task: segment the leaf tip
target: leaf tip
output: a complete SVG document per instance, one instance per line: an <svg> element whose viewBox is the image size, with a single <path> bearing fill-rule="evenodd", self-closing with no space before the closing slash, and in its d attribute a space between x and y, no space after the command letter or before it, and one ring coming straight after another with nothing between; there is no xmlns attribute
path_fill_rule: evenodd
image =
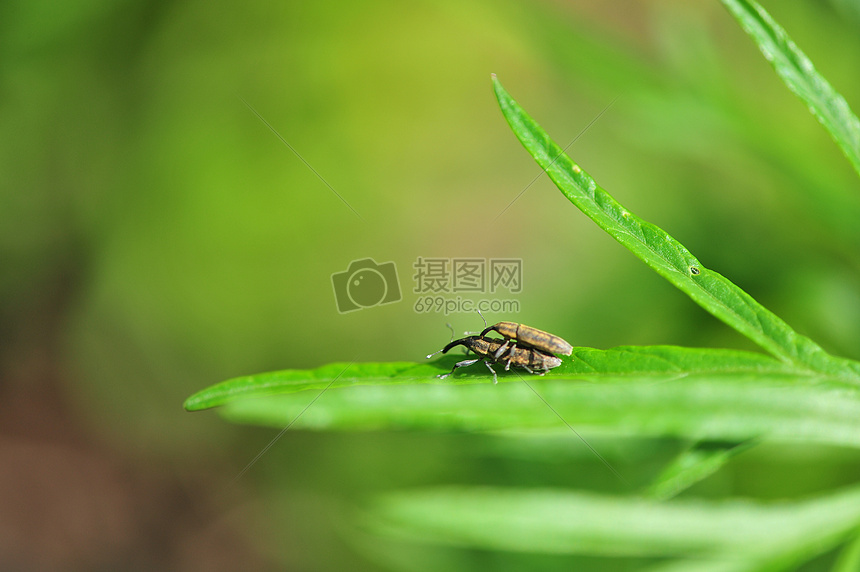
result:
<svg viewBox="0 0 860 572"><path fill-rule="evenodd" d="M496 95L497 99L501 102L504 96L507 95L498 78L495 73L491 73L491 80L493 84L493 89Z"/></svg>
<svg viewBox="0 0 860 572"><path fill-rule="evenodd" d="M183 405L183 409L188 412L192 412L201 410L207 408L201 405L200 400L197 394L193 394L184 401Z"/></svg>

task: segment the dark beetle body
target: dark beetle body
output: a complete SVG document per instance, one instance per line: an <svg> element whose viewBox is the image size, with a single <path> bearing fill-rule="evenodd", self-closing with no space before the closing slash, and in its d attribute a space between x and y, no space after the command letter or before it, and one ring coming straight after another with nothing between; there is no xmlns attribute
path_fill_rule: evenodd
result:
<svg viewBox="0 0 860 572"><path fill-rule="evenodd" d="M530 347L542 352L569 356L572 352L572 345L560 337L532 327L513 322L503 321L484 329L480 335L484 336L491 331L496 331L507 339L512 341L514 345Z"/></svg>

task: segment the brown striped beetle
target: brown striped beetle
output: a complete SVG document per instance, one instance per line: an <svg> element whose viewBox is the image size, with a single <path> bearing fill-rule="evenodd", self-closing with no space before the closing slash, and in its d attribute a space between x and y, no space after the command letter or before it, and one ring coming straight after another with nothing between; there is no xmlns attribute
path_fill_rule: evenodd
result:
<svg viewBox="0 0 860 572"><path fill-rule="evenodd" d="M569 356L572 352L572 345L560 337L526 325L513 322L504 321L491 326L486 327L479 335L484 336L491 331L495 331L502 335L507 341L513 341L512 347L518 343L522 346L530 347L549 354L559 354Z"/></svg>
<svg viewBox="0 0 860 572"><path fill-rule="evenodd" d="M480 357L464 360L455 364L450 373L437 376L443 379L453 374L456 369L472 365L482 360L493 375L494 383L498 383L496 371L492 368L491 363L505 363L505 371L509 371L511 367L519 367L531 373L542 375L547 371L560 365L562 360L551 353L559 353L570 355L573 347L561 338L534 328L511 322L501 322L491 327L487 327L481 334L468 336L454 341L452 329L452 341L440 350L427 356L428 359L439 353L445 353L460 344ZM507 338L503 340L485 336L490 331L497 331ZM521 346L516 346L519 341Z"/></svg>

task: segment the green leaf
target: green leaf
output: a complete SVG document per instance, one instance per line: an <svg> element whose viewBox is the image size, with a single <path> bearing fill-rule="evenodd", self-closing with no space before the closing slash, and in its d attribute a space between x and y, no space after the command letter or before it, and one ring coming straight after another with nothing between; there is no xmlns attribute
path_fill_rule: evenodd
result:
<svg viewBox="0 0 860 572"><path fill-rule="evenodd" d="M790 442L813 442L860 447L860 387L834 378L761 370L758 365L751 370L715 372L678 372L668 365L663 372L629 374L576 373L575 368L593 367L596 359L589 366L566 362L568 371L552 371L543 378L515 372L501 373L499 385L493 385L490 376L478 368L454 376L455 382L428 377L407 382L396 377L386 380L359 377L361 365L350 380L345 373L333 383L340 369L328 377L289 384L284 395L266 395L273 387L258 392L250 386L241 398L217 396L217 385L208 400L226 402L221 415L234 422L300 429L327 430L433 429L474 431L523 430L532 429L570 431L565 423L579 430L640 437L673 436L693 440L743 440L760 437ZM435 371L446 371L451 360L438 360ZM300 377L300 371L286 377Z"/></svg>
<svg viewBox="0 0 860 572"><path fill-rule="evenodd" d="M239 377L222 382L193 394L184 402L184 408L188 411L197 411L221 405L237 399L287 393L312 389L336 388L357 385L374 384L433 383L441 368L431 363L419 364L408 362L392 362L388 363L363 363L359 364L339 363L331 363L312 370L284 370Z"/></svg>
<svg viewBox="0 0 860 572"><path fill-rule="evenodd" d="M348 387L359 385L393 385L410 383L455 385L466 383L485 383L490 376L484 368L462 369L454 376L441 381L435 376L449 371L461 357L450 355L436 361L420 364L405 362L348 364L334 363L310 370L286 370L234 378L197 392L186 400L184 407L189 411L201 410L225 404L236 399L288 393L313 389ZM550 376L575 375L581 380L591 376L620 375L639 376L666 373L735 373L748 372L771 373L797 373L791 367L766 356L749 352L729 350L688 348L672 346L624 346L605 350L579 347L574 349L570 358L564 358L562 366L551 371ZM500 371L499 382L520 380L516 375Z"/></svg>
<svg viewBox="0 0 860 572"><path fill-rule="evenodd" d="M695 444L683 452L661 472L646 492L648 496L660 500L665 500L675 496L685 489L715 473L733 457L753 445L755 440L750 440L743 443L703 441Z"/></svg>
<svg viewBox="0 0 860 572"><path fill-rule="evenodd" d="M860 122L845 100L815 69L811 61L794 43L787 34L759 4L752 0L720 0L755 42L766 59L789 89L802 99L809 109L830 134L860 175Z"/></svg>
<svg viewBox="0 0 860 572"><path fill-rule="evenodd" d="M860 569L860 532L855 531L853 539L848 542L841 552L833 568L833 572L855 572Z"/></svg>
<svg viewBox="0 0 860 572"><path fill-rule="evenodd" d="M688 439L743 440L762 436L789 442L813 442L860 447L860 390L822 378L769 374L693 374L634 378L608 377L589 382L558 376L544 381L528 375L522 382L493 384L486 379L480 384L395 384L342 388L327 391L306 410L307 406L322 390L233 401L222 408L222 415L232 421L298 429L331 430L433 429L474 431L493 431L503 429L543 429L568 430L554 412L573 428L584 431L597 430L631 436L675 436Z"/></svg>
<svg viewBox="0 0 860 572"><path fill-rule="evenodd" d="M666 502L551 489L523 490L482 487L445 487L440 488L394 492L380 495L363 516L365 526L377 534L398 540L505 551L563 554L596 554L610 556L680 556L752 564L795 564L844 540L860 523L860 488L855 487L837 493L808 500L767 504L750 500L708 501L700 500L678 500Z"/></svg>
<svg viewBox="0 0 860 572"><path fill-rule="evenodd" d="M443 381L435 375L449 371L459 356L448 356L425 364L403 363L330 364L314 370L289 370L233 379L203 390L187 399L186 410L197 410L225 404L222 414L231 421L301 429L332 429L363 430L399 428L480 431L515 429L569 430L541 399L545 399L572 428L638 436L674 436L695 440L744 440L764 436L777 440L817 442L860 447L860 386L833 376L800 372L768 356L742 351L653 346L606 349L577 348L560 366L541 378L516 371L499 372L499 385L493 385L489 373L481 367L464 368Z"/></svg>
<svg viewBox="0 0 860 572"><path fill-rule="evenodd" d="M722 275L705 267L681 244L660 228L639 218L626 209L597 184L590 176L571 160L547 134L510 96L493 75L495 92L504 116L521 143L569 200L611 236L709 312L755 342L778 358L799 368L860 381L860 363L831 356L810 339L795 332L783 321Z"/></svg>

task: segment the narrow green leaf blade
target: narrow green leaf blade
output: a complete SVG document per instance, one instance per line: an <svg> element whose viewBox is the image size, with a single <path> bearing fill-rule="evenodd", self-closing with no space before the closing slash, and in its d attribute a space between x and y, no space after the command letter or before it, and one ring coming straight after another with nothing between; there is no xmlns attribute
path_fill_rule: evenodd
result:
<svg viewBox="0 0 860 572"><path fill-rule="evenodd" d="M740 441L761 437L775 442L828 444L860 448L860 389L828 378L751 373L747 374L666 374L631 378L622 376L596 377L585 381L561 376L546 380L528 375L517 381L495 385L488 379L457 385L443 383L371 385L292 393L230 402L220 412L232 422L264 425L279 428L290 426L296 430L346 430L353 431L402 429L483 432L505 430L570 432L569 426L583 432L642 438L668 436L691 440L713 440ZM571 432L571 447L580 443Z"/></svg>
<svg viewBox="0 0 860 572"><path fill-rule="evenodd" d="M434 377L440 373L440 366L430 363L420 364L409 362L367 363L355 364L337 362L309 370L285 370L238 377L214 385L197 392L185 400L184 407L187 411L198 411L222 405L233 400L295 392L313 389L336 388L356 385L381 384L431 383L438 380Z"/></svg>
<svg viewBox="0 0 860 572"><path fill-rule="evenodd" d="M831 572L855 572L860 569L860 532L855 531L854 538L847 543L843 548Z"/></svg>
<svg viewBox="0 0 860 572"><path fill-rule="evenodd" d="M648 488L646 492L647 496L660 500L665 500L673 497L689 487L715 473L727 463L731 458L750 447L756 441L750 440L743 443L733 443L706 441L697 443L683 452L671 463L667 466Z"/></svg>
<svg viewBox="0 0 860 572"><path fill-rule="evenodd" d="M334 363L310 370L284 370L234 378L202 390L189 397L184 404L186 410L195 411L222 405L234 400L315 389L346 387L361 385L440 384L484 383L490 378L485 369L464 369L443 381L435 376L449 371L460 358L456 356L446 356L436 361L420 364L405 362L348 364ZM742 351L664 346L623 346L606 350L579 347L574 349L570 358L564 358L562 366L552 371L549 376L575 375L580 379L596 376L616 375L637 376L661 374L720 373L795 373L794 369L765 355ZM516 374L500 372L499 382L518 381Z"/></svg>
<svg viewBox="0 0 860 572"><path fill-rule="evenodd" d="M783 321L722 275L706 268L680 243L660 228L639 218L626 209L595 182L592 177L574 163L535 121L509 95L494 76L494 87L502 112L518 139L568 199L605 231L706 310L780 359L801 368L860 381L860 363L831 356L810 339L797 333Z"/></svg>
<svg viewBox="0 0 860 572"><path fill-rule="evenodd" d="M860 525L860 488L855 487L810 500L767 504L750 500L708 501L692 499L658 502L629 497L608 496L585 492L545 489L523 490L483 487L445 487L387 493L379 496L366 517L367 526L378 534L397 539L483 549L542 553L656 556L689 556L729 560L800 562L811 555L835 546Z"/></svg>
<svg viewBox="0 0 860 572"><path fill-rule="evenodd" d="M541 378L517 371L499 372L499 385L493 385L489 373L481 367L464 368L443 381L435 376L448 372L460 356L448 356L424 364L400 363L331 364L312 370L288 370L238 378L209 387L188 398L184 407L192 411L224 404L223 416L235 422L318 430L429 429L484 431L515 429L568 430L541 397L571 426L622 435L678 437L691 440L743 440L760 437L791 442L815 442L860 447L860 388L856 383L831 376L805 373L765 355L740 351L655 346L651 347L621 347L608 350L577 348L560 366Z"/></svg>
<svg viewBox="0 0 860 572"><path fill-rule="evenodd" d="M801 51L773 18L755 0L720 0L758 46L763 55L789 89L796 94L831 135L860 175L860 122L845 100L816 70L809 58Z"/></svg>

